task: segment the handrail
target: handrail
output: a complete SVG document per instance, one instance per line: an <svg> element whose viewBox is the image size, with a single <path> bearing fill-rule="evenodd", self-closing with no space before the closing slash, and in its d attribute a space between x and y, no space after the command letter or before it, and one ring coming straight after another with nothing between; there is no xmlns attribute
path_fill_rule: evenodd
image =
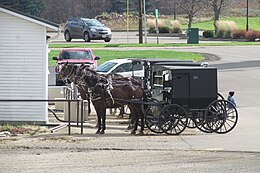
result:
<svg viewBox="0 0 260 173"><path fill-rule="evenodd" d="M0 99L0 102L68 102L68 132L70 136L71 132L71 107L70 103L73 102L77 102L77 105L78 105L79 105L79 101L80 103L81 101L81 134L83 134L83 105L84 107L83 102L82 98L81 100L75 99L69 100L71 99L60 100L56 100L40 99ZM78 123L79 111L79 107L80 106L78 106L77 107L77 125Z"/></svg>

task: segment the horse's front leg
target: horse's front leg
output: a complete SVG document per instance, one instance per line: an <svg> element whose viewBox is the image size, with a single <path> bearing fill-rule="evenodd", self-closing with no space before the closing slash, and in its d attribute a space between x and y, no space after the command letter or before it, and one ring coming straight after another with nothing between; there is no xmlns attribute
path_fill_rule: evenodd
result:
<svg viewBox="0 0 260 173"><path fill-rule="evenodd" d="M104 134L106 129L106 108L105 108L103 109L102 110L102 115L101 113L102 119L102 131L101 129L100 134Z"/></svg>
<svg viewBox="0 0 260 173"><path fill-rule="evenodd" d="M139 111L139 113L141 121L141 128L139 134L142 135L144 134L143 130L144 132L144 115L142 111Z"/></svg>
<svg viewBox="0 0 260 173"><path fill-rule="evenodd" d="M96 132L96 134L100 134L101 126L101 120L102 114L100 110L98 109L96 109L97 116L98 120L97 125L96 125L98 129Z"/></svg>
<svg viewBox="0 0 260 173"><path fill-rule="evenodd" d="M136 131L138 127L138 124L139 118L137 113L136 110L131 112L132 114L132 118L134 118L134 123L133 128L131 132L131 134L136 134Z"/></svg>

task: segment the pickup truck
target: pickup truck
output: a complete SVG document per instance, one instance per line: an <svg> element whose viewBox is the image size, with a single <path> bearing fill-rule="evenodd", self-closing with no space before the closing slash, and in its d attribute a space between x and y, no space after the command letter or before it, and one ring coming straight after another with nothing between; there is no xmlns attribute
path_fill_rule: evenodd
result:
<svg viewBox="0 0 260 173"><path fill-rule="evenodd" d="M56 75L56 85L60 86L65 84L71 81L64 81L61 76L60 74L60 70L63 63L64 65L66 62L76 64L76 65L87 64L93 69L96 69L97 65L97 62L95 62L101 58L98 56L94 56L91 49L87 48L65 48L61 50L59 54L59 57L53 57L52 59L57 61L55 69Z"/></svg>

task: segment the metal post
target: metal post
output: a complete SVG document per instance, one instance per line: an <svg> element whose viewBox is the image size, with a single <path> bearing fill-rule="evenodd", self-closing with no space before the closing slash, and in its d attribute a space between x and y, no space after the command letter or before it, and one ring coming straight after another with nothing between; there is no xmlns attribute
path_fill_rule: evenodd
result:
<svg viewBox="0 0 260 173"><path fill-rule="evenodd" d="M249 28L248 21L248 11L249 13L248 7L249 9L248 4L248 0L247 1L247 6L246 19L246 30L247 32Z"/></svg>
<svg viewBox="0 0 260 173"><path fill-rule="evenodd" d="M68 100L68 132L70 136L71 134L71 106L70 108L71 104L71 100Z"/></svg>
<svg viewBox="0 0 260 173"><path fill-rule="evenodd" d="M76 110L77 116L77 128L79 125L79 100L77 100L76 104L77 102L77 112Z"/></svg>
<svg viewBox="0 0 260 173"><path fill-rule="evenodd" d="M81 134L83 134L83 123L84 119L83 116L83 112L84 100L81 100Z"/></svg>

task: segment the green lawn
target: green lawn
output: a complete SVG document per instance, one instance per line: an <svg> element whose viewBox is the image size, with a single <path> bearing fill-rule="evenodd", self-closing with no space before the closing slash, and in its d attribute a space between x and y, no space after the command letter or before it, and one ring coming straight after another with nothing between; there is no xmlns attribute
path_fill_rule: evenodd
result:
<svg viewBox="0 0 260 173"><path fill-rule="evenodd" d="M120 58L168 58L185 60L189 60L198 61L203 59L203 57L199 54L187 52L183 52L166 50L127 50L129 51L121 50L93 50L94 55L96 56L100 56L101 58L102 59L98 60L98 64L102 64L104 62L108 60ZM49 66L54 66L56 62L57 61L52 60L53 55L54 56L58 56L59 52L59 50L51 50L51 52L49 54Z"/></svg>
<svg viewBox="0 0 260 173"><path fill-rule="evenodd" d="M136 43L124 44L120 44L102 43L91 43L73 44L66 44L68 43L62 44L49 44L49 48L100 48L119 47L117 48L124 47L181 47L200 46L233 46L252 45L260 45L260 42L227 42L225 43L221 42L219 43L205 43L195 44L177 43L166 43L158 44L154 43L140 44Z"/></svg>
<svg viewBox="0 0 260 173"><path fill-rule="evenodd" d="M222 18L219 20L224 21L234 21L237 25L238 29L246 29L246 17L241 17L239 18L235 17L232 17L228 18ZM204 30L214 30L213 21L214 20L210 20L202 22L194 23L192 25L193 28L198 28ZM256 30L260 31L260 17L249 17L249 29Z"/></svg>

